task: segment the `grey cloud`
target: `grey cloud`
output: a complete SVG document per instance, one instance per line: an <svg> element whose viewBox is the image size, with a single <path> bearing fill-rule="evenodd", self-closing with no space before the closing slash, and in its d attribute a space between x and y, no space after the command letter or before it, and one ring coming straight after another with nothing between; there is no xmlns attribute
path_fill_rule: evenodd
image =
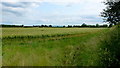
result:
<svg viewBox="0 0 120 68"><path fill-rule="evenodd" d="M23 15L19 12L7 9L2 9L3 12L11 13L17 15L15 16L20 16Z"/></svg>
<svg viewBox="0 0 120 68"><path fill-rule="evenodd" d="M27 12L27 8L30 8L32 6L33 3L35 4L38 4L38 3L34 3L34 2L16 2L16 3L10 3L10 2L1 2L1 5L2 5L2 12L7 12L7 13L11 13L15 15L21 15L21 16L24 15ZM13 9L17 9L17 10L13 10ZM22 10L19 10L19 9L22 9ZM14 8L12 9L12 8ZM26 10L25 9L26 9Z"/></svg>
<svg viewBox="0 0 120 68"><path fill-rule="evenodd" d="M33 3L29 2L20 2L14 3L6 2L2 2L1 4L7 7L12 7L17 8L21 7L19 8L24 8L28 7Z"/></svg>
<svg viewBox="0 0 120 68"><path fill-rule="evenodd" d="M20 7L24 8L23 7L25 6L17 3L16 4L12 4L7 2L2 2L2 6L3 5L7 7L17 7L15 8Z"/></svg>

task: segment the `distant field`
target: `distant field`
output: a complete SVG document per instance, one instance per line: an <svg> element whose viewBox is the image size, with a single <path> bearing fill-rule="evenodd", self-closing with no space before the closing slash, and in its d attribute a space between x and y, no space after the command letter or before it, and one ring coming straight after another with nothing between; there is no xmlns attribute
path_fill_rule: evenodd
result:
<svg viewBox="0 0 120 68"><path fill-rule="evenodd" d="M107 30L109 28L2 28L2 36L4 37L9 36L13 37L11 36L29 36L27 35L32 36L48 35L62 34L70 34L83 33L90 33L99 31L103 30Z"/></svg>
<svg viewBox="0 0 120 68"><path fill-rule="evenodd" d="M110 29L107 28L3 28L2 31L3 35L2 33L4 39L2 44L3 46L3 66L99 66L100 64L98 63L100 58L99 57L99 49L100 51L99 44L99 38L102 38L100 37Z"/></svg>

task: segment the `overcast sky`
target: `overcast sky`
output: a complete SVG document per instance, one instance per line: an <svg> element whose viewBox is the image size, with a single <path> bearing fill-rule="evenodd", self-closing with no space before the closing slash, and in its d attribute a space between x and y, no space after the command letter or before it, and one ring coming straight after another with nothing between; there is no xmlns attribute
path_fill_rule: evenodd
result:
<svg viewBox="0 0 120 68"><path fill-rule="evenodd" d="M55 25L78 25L83 23L90 24L103 24L103 21L101 17L100 18L100 13L105 7L105 6L102 2L105 0L22 0L24 1L20 0L3 0L0 4L0 8L2 8L2 11L0 11L0 18L1 18L0 22L3 24L16 24L31 25L35 25L48 24Z"/></svg>

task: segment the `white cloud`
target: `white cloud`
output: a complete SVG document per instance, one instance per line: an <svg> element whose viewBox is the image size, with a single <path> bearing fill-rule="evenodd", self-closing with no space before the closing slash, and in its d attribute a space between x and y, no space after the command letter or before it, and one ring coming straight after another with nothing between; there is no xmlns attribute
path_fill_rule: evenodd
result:
<svg viewBox="0 0 120 68"><path fill-rule="evenodd" d="M94 16L91 17L91 15L88 19L88 16L84 17L78 16L51 16L49 17L43 17L45 18L41 17L40 18L39 20L38 18L39 21L46 22L50 24L51 23L71 23L69 24L75 23L73 24L77 23L90 22L96 22L94 23L99 22L99 19L101 18L97 18L97 15L96 17Z"/></svg>
<svg viewBox="0 0 120 68"><path fill-rule="evenodd" d="M103 22L83 22L85 23L89 25L89 24L94 25L99 24L103 24Z"/></svg>
<svg viewBox="0 0 120 68"><path fill-rule="evenodd" d="M5 2L9 4L3 5L3 9L5 9L7 10L2 12L6 13L6 17L3 20L6 22L11 22L15 24L35 24L36 20L39 24L39 22L51 24L54 23L54 24L57 23L64 23L62 24L69 23L78 23L82 22L83 24L83 22L90 23L100 23L98 22L94 19L90 18L85 18L78 16L80 17L76 16L67 16L67 15L71 14L71 15L75 13L75 15L79 15L83 16L88 15L98 15L100 11L105 7L101 6L101 3L100 2L104 1L102 0L2 0L2 2ZM44 2L47 2L51 4L51 3L57 5L67 6L71 7L71 5L75 5L78 4L80 8L77 8L80 10L76 10L76 6L75 9L75 11L71 11L73 10L70 11L66 9L65 10L53 9L56 10L50 13L45 15L47 15L51 17L46 18L48 17L43 18L45 17L40 17L40 15L42 15L41 11L32 10L34 9L32 8L39 7L41 4L42 3ZM21 16L16 16L9 13L8 12L8 11L16 14L16 12L25 15L26 12L27 14L28 15L23 17ZM64 16L60 16L58 15L62 15L63 12L63 15L66 15ZM42 6L42 10L43 8L45 9L47 9L43 7L45 6ZM74 7L72 7L73 9L74 10ZM67 11L68 13L68 14L66 13ZM92 21L95 20L95 22ZM38 15L36 14L39 13ZM49 15L54 15L52 16ZM100 18L95 18L98 19Z"/></svg>
<svg viewBox="0 0 120 68"><path fill-rule="evenodd" d="M85 3L90 2L100 2L105 0L2 0L2 2L9 2L13 3L18 2L45 2L58 3L74 3L87 2Z"/></svg>
<svg viewBox="0 0 120 68"><path fill-rule="evenodd" d="M41 4L38 3L31 3L31 7L37 7Z"/></svg>
<svg viewBox="0 0 120 68"><path fill-rule="evenodd" d="M12 7L2 7L5 9L9 9L13 11L19 11L17 12L21 11L20 12L25 10L25 8L19 8L21 7L16 8Z"/></svg>

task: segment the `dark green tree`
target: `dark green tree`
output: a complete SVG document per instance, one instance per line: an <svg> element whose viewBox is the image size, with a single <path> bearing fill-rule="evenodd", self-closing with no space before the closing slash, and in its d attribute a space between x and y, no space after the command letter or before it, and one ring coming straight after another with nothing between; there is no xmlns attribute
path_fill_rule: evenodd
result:
<svg viewBox="0 0 120 68"><path fill-rule="evenodd" d="M52 27L52 25L49 25L49 27Z"/></svg>
<svg viewBox="0 0 120 68"><path fill-rule="evenodd" d="M83 27L87 27L87 24L84 23L80 26Z"/></svg>
<svg viewBox="0 0 120 68"><path fill-rule="evenodd" d="M99 24L96 24L96 27L99 27Z"/></svg>
<svg viewBox="0 0 120 68"><path fill-rule="evenodd" d="M120 0L105 0L107 1L103 3L108 6L106 8L106 10L105 8L101 14L102 17L104 17L104 21L106 22L110 22L108 23L116 25L120 23Z"/></svg>

